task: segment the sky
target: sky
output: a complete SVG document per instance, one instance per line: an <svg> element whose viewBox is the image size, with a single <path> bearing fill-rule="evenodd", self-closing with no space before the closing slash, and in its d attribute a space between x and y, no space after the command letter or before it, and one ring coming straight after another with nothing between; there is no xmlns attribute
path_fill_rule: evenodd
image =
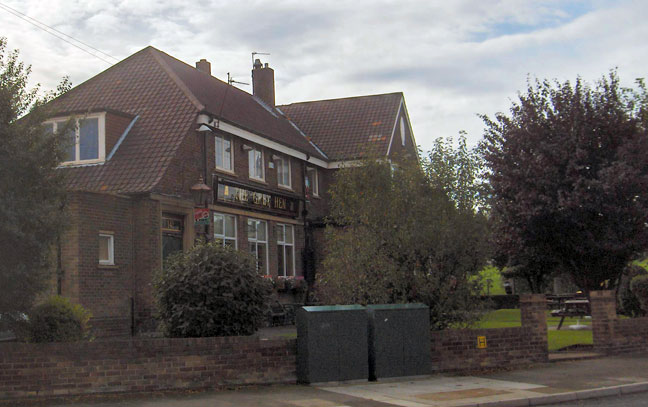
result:
<svg viewBox="0 0 648 407"><path fill-rule="evenodd" d="M417 144L426 152L438 137L456 137L461 130L466 131L470 146L481 140L484 126L480 115L507 112L519 92L527 87L527 78L573 80L578 76L591 83L616 68L624 86L632 86L636 78L647 76L648 63L648 2L643 0L593 1L563 0L432 0L422 1L396 0L314 1L308 0L236 1L205 0L198 2L172 0L48 0L0 0L0 37L7 37L9 49L20 49L20 60L32 66L31 81L51 90L67 75L75 86L107 69L111 65L37 28L7 12L6 5L118 59L90 50L94 54L113 63L151 45L191 65L203 57L212 63L212 75L226 81L228 71L236 81L251 83L252 51L271 54L258 56L275 70L276 104L403 91ZM251 93L251 86L236 85Z"/></svg>

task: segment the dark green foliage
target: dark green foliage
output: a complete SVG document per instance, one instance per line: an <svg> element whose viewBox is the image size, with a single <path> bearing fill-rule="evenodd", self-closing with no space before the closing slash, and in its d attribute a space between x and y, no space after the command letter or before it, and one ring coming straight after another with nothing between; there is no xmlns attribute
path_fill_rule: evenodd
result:
<svg viewBox="0 0 648 407"><path fill-rule="evenodd" d="M633 293L636 297L640 304L644 312L648 312L648 275L637 275L631 280L630 287Z"/></svg>
<svg viewBox="0 0 648 407"><path fill-rule="evenodd" d="M639 82L637 92L621 88L616 73L612 72L591 87L578 78L575 83L531 82L527 89L511 107L510 115L498 114L495 120L484 117L487 128L483 148L485 159L490 169L489 179L493 194L491 204L498 254L496 258L498 265L505 266L518 277L525 278L534 292L542 292L553 272L570 274L575 284L585 291L600 289L606 282L612 285L617 281L626 265L648 247L648 145L646 105L648 100L643 82Z"/></svg>
<svg viewBox="0 0 648 407"><path fill-rule="evenodd" d="M474 278L485 263L488 250L488 236L485 217L474 213L472 208L460 210L441 185L433 183L417 162L406 161L394 166L382 160L366 160L362 166L338 170L334 184L329 190L332 198L325 257L322 270L317 277L318 296L328 304L359 304L423 302L430 306L431 326L435 329L442 329L452 324L463 323L474 318L482 304L472 296L479 293L478 280Z"/></svg>
<svg viewBox="0 0 648 407"><path fill-rule="evenodd" d="M7 54L5 38L0 38L0 282L0 314L25 313L30 309L36 297L51 280L47 273L52 267L55 243L64 224L65 189L62 174L55 168L63 161L64 133L48 134L40 124L51 115L52 111L44 106L47 101L69 88L69 83L64 81L57 91L42 98L37 97L37 89L28 89L27 85L30 69L19 62L17 50Z"/></svg>
<svg viewBox="0 0 648 407"><path fill-rule="evenodd" d="M256 262L250 254L223 247L217 242L208 243L198 242L185 253L180 252L168 257L163 270L157 277L155 287L159 318L166 334L171 337L200 337L250 335L254 333L259 325L269 293L269 284L256 270Z"/></svg>
<svg viewBox="0 0 648 407"><path fill-rule="evenodd" d="M630 284L633 278L639 275L644 275L648 274L644 268L637 265L630 265L625 269L617 288L618 307L621 314L631 317L640 317L646 314L642 309L638 299L637 298L630 288Z"/></svg>
<svg viewBox="0 0 648 407"><path fill-rule="evenodd" d="M89 320L92 314L79 304L73 304L66 298L58 296L52 296L43 303L38 305L30 312L28 321L26 327L28 341L37 343L48 342L68 342L85 340L90 339L90 329Z"/></svg>

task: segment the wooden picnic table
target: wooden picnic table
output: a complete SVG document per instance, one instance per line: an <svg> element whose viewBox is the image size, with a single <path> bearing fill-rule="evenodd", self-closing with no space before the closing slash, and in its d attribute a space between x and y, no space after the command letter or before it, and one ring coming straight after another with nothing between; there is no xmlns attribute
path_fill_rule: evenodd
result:
<svg viewBox="0 0 648 407"><path fill-rule="evenodd" d="M552 311L551 314L553 316L559 316L562 317L556 330L560 330L566 317L582 317L586 316L590 314L589 305L589 301L586 299L573 299L571 300L566 300L563 302L563 306L560 310Z"/></svg>

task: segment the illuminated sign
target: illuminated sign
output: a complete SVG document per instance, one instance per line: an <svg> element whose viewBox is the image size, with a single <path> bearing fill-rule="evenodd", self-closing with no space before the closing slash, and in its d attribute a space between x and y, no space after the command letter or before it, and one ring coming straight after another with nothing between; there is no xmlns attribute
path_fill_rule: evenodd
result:
<svg viewBox="0 0 648 407"><path fill-rule="evenodd" d="M487 344L486 337L484 336L478 336L477 339L477 348L482 349L483 349L487 348Z"/></svg>
<svg viewBox="0 0 648 407"><path fill-rule="evenodd" d="M262 210L270 212L276 212L289 215L294 217L298 217L299 207L299 203L298 199L265 191L257 190L244 185L222 179L216 179L217 185L214 189L215 197L215 202L225 203L257 210Z"/></svg>

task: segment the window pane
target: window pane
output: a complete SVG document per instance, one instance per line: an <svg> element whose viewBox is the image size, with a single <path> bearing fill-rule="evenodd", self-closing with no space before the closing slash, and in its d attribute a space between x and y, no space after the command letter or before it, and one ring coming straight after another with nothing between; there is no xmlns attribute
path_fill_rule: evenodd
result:
<svg viewBox="0 0 648 407"><path fill-rule="evenodd" d="M66 144L65 146L65 161L76 161L76 132L73 126L71 125L67 130L64 139ZM61 122L56 122L57 132L64 130L67 123L66 121L59 121Z"/></svg>
<svg viewBox="0 0 648 407"><path fill-rule="evenodd" d="M110 261L110 237L100 235L99 238L99 260L102 261L106 262Z"/></svg>
<svg viewBox="0 0 648 407"><path fill-rule="evenodd" d="M256 239L257 233L256 234L256 230L257 224L256 226L256 221L252 220L248 220L248 239Z"/></svg>
<svg viewBox="0 0 648 407"><path fill-rule="evenodd" d="M264 221L258 221L257 232L257 240L260 241L266 241L266 222Z"/></svg>
<svg viewBox="0 0 648 407"><path fill-rule="evenodd" d="M216 167L222 168L224 166L223 163L223 141L222 137L216 135L215 140L215 163Z"/></svg>
<svg viewBox="0 0 648 407"><path fill-rule="evenodd" d="M255 177L259 178L263 178L263 166L262 153L259 151L255 151L256 162L255 169Z"/></svg>
<svg viewBox="0 0 648 407"><path fill-rule="evenodd" d="M255 168L254 163L254 150L250 150L248 153L249 172L249 176L252 177L254 177L255 176L254 169Z"/></svg>
<svg viewBox="0 0 648 407"><path fill-rule="evenodd" d="M285 242L289 244L292 244L293 242L293 226L287 225L285 227Z"/></svg>
<svg viewBox="0 0 648 407"><path fill-rule="evenodd" d="M284 240L284 229L283 225L276 225L275 230L277 242L283 242Z"/></svg>
<svg viewBox="0 0 648 407"><path fill-rule="evenodd" d="M80 144L80 160L99 159L98 142L98 121L97 117L92 119L79 120Z"/></svg>
<svg viewBox="0 0 648 407"><path fill-rule="evenodd" d="M229 138L224 138L223 141L223 168L230 170L232 169L231 161L231 142Z"/></svg>
<svg viewBox="0 0 648 407"><path fill-rule="evenodd" d="M259 268L259 272L265 274L267 273L266 254L266 245L264 244L257 244L258 260Z"/></svg>
<svg viewBox="0 0 648 407"><path fill-rule="evenodd" d="M224 233L224 228L223 215L219 214L214 214L214 234L222 236Z"/></svg>
<svg viewBox="0 0 648 407"><path fill-rule="evenodd" d="M225 235L226 237L235 238L236 236L236 218L237 217L229 215L225 217Z"/></svg>
<svg viewBox="0 0 648 407"><path fill-rule="evenodd" d="M284 254L284 246L280 245L279 244L277 253L278 255L278 275L280 276L284 276L286 275L285 270L284 257L283 252Z"/></svg>
<svg viewBox="0 0 648 407"><path fill-rule="evenodd" d="M293 253L294 247L292 246L285 246L285 255L286 271L286 275L289 276L293 276L294 274L293 261Z"/></svg>

